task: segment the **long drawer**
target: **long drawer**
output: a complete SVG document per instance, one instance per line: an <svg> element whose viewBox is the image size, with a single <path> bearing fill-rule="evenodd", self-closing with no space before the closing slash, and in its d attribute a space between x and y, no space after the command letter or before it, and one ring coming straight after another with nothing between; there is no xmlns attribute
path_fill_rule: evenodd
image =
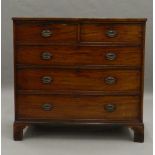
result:
<svg viewBox="0 0 155 155"><path fill-rule="evenodd" d="M16 62L17 64L36 65L107 65L114 66L112 65L125 66L141 66L141 48L137 47L109 47L81 46L30 46L19 46L15 49L17 50L16 58Z"/></svg>
<svg viewBox="0 0 155 155"><path fill-rule="evenodd" d="M54 119L59 120L74 119L96 119L109 120L107 121L114 120L127 120L138 119L138 117L140 113L140 98L137 96L84 96L64 95L18 95L17 98L17 114L19 119Z"/></svg>
<svg viewBox="0 0 155 155"><path fill-rule="evenodd" d="M106 70L84 69L36 69L32 69L26 68L28 69L19 69L16 76L17 80L17 89L22 90L81 90L85 91L89 90L108 91L139 91L140 89L140 71L138 70L129 70L113 69L109 70L105 69Z"/></svg>

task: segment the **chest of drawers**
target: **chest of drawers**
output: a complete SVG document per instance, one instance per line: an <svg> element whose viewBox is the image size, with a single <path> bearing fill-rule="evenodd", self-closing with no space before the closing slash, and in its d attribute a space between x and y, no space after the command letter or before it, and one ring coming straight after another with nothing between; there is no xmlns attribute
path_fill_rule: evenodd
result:
<svg viewBox="0 0 155 155"><path fill-rule="evenodd" d="M46 124L50 123L57 124L89 124L112 125L126 126L134 131L134 141L139 142L143 142L144 138L143 111L143 91L144 57L145 25L147 19L90 19L42 18L13 18L14 30L14 63L15 97L15 109L14 140L22 140L23 134L23 129L27 126L38 124Z"/></svg>

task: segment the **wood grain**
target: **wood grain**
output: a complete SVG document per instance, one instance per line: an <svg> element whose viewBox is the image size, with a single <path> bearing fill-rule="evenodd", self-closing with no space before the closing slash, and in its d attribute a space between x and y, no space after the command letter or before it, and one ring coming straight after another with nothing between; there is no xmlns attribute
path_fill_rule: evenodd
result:
<svg viewBox="0 0 155 155"><path fill-rule="evenodd" d="M17 71L17 88L20 90L29 90L27 89L34 90L83 90L88 91L86 90L114 91L132 91L139 90L140 88L140 73L139 71L129 70L78 70L80 69L74 70L68 70L62 69L64 70L58 69L22 69ZM105 79L110 76L116 78L116 83L110 85L105 83ZM53 80L48 84L44 84L42 83L42 79L44 76L48 76L52 78Z"/></svg>
<svg viewBox="0 0 155 155"><path fill-rule="evenodd" d="M134 130L134 141L139 142L144 142L143 109L144 58L145 36L145 28L146 18L127 18L123 19L115 18L108 19L94 18L17 18L13 18L14 30L14 69L15 111L14 134L14 140L22 140L23 134L23 129L27 126L38 124L46 124L50 123L57 124L82 124L111 125L109 126L117 125L126 126ZM42 52L49 52L53 56L48 60L42 60ZM45 76L53 77L50 84L44 84L41 79ZM108 77L114 77L117 81L112 84L107 84L104 80ZM49 37L43 37L41 34L43 30L50 30L53 34ZM112 104L116 107L113 112L109 112L104 108L108 104ZM108 60L106 56L110 52L116 54L115 60ZM47 103L52 105L52 109L47 112L42 106ZM116 31L116 35L112 37L108 36L106 32L110 30Z"/></svg>
<svg viewBox="0 0 155 155"><path fill-rule="evenodd" d="M81 42L134 42L141 43L142 33L142 26L139 24L104 24L82 24L81 27ZM106 32L109 30L115 30L117 33L118 34L114 37L108 37L106 34Z"/></svg>
<svg viewBox="0 0 155 155"><path fill-rule="evenodd" d="M76 24L72 24L62 23L58 24L48 23L40 23L34 22L36 23L28 22L26 23L24 23L16 24L15 30L16 36L16 40L17 42L30 43L42 43L59 42L75 42L76 40L77 34L76 30L77 28ZM43 30L50 30L52 33L53 34L49 37L42 37L42 35L41 34Z"/></svg>
<svg viewBox="0 0 155 155"><path fill-rule="evenodd" d="M18 114L19 118L24 119L54 119L59 120L64 119L88 119L119 120L125 120L138 119L139 113L139 108L140 104L138 96L109 96L111 97L103 96L105 97L99 96L94 96L62 95L18 95L17 99L18 109ZM104 106L109 103L112 103L116 105L116 110L113 112L109 112L104 109ZM54 108L49 111L45 111L42 107L42 105L46 103L51 104Z"/></svg>
<svg viewBox="0 0 155 155"><path fill-rule="evenodd" d="M85 46L56 46L18 46L16 51L17 51L16 63L18 64L29 65L66 65L70 66L81 65L108 65L113 66L117 65L122 66L141 66L141 48L137 47L101 47L95 46L97 47ZM44 52L48 52L52 55L50 59L45 61L42 57L42 56ZM108 60L106 56L109 53L114 53L117 57L113 60Z"/></svg>
<svg viewBox="0 0 155 155"><path fill-rule="evenodd" d="M57 17L51 18L52 17L48 18L38 18L38 17L36 18L32 17L34 18L30 17L14 17L12 18L14 22L21 22L19 23L23 22L22 23L26 21L37 22L35 21L43 22L41 21L46 22L44 21L49 22L65 22L63 21L68 22L85 22L88 23L86 22L94 23L92 22L108 23L145 23L147 20L147 18L55 18Z"/></svg>

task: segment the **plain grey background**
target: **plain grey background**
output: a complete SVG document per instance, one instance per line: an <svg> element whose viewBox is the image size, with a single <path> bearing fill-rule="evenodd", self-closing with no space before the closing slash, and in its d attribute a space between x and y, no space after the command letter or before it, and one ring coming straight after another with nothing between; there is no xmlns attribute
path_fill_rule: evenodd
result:
<svg viewBox="0 0 155 155"><path fill-rule="evenodd" d="M33 154L50 154L52 153L56 155L63 154L81 154L79 155L86 154L113 154L126 155L131 154L135 155L139 154L150 155L152 154L152 52L152 43L153 45L152 36L153 31L152 24L152 0L2 0L2 89L2 146L3 146L2 150L3 155L19 155L23 150L22 154L26 153L30 155ZM57 134L55 133L56 136L50 133L46 134L39 131L35 136L31 136L23 141L21 142L14 142L12 139L12 124L14 115L13 110L13 46L12 17L74 17L109 18L148 18L146 29L145 71L145 85L144 108L144 115L145 131L146 139L144 144L136 144L129 141L128 138L122 139L123 135L120 134L112 136L108 136L104 135L105 136L98 135L91 137L91 134L86 136L82 135L72 134L65 137L66 133ZM122 147L122 150L119 148Z"/></svg>

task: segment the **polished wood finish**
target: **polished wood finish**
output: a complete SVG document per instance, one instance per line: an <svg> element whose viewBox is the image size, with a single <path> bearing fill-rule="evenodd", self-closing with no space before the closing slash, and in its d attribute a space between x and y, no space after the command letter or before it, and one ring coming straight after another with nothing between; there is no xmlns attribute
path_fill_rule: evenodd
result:
<svg viewBox="0 0 155 155"><path fill-rule="evenodd" d="M144 125L142 124L140 125L133 125L128 127L131 128L133 130L134 134L134 142L144 142Z"/></svg>
<svg viewBox="0 0 155 155"><path fill-rule="evenodd" d="M139 108L140 98L137 96L103 96L105 97L99 96L90 96L70 95L19 95L17 98L17 114L20 119L51 119L55 120L84 119L100 119L113 121L124 120L130 120L137 119L138 121L139 113L140 113ZM113 112L109 112L105 109L105 105L112 103L113 104L117 107L116 108ZM42 106L47 103L51 105L52 107L53 108L48 111L44 110Z"/></svg>
<svg viewBox="0 0 155 155"><path fill-rule="evenodd" d="M17 88L20 90L72 90L83 90L88 91L86 90L105 91L133 91L140 90L140 72L136 70L92 70L82 70L76 69L72 70L66 69L30 69L26 68L28 69L22 69L17 71ZM112 84L107 84L105 80L109 77L114 77L116 80L116 82ZM42 81L42 78L48 76L52 78L52 82L44 84Z"/></svg>
<svg viewBox="0 0 155 155"><path fill-rule="evenodd" d="M50 22L48 21L57 22L55 21L61 22L59 21L68 22L83 22L85 23L90 22L90 23L94 22L97 23L95 22L108 23L144 23L148 20L145 18L44 18L46 17L42 18L38 18L38 17L36 18L32 17L34 18L26 17L13 17L13 19L12 17L13 21L18 22L30 21L34 22L39 21L46 21Z"/></svg>
<svg viewBox="0 0 155 155"><path fill-rule="evenodd" d="M82 24L81 27L81 42L124 42L141 43L142 39L141 41L142 34L141 32L142 30L142 26L138 24ZM117 36L111 37L107 36L107 34L106 33L110 30L115 30L117 34L115 35Z"/></svg>
<svg viewBox="0 0 155 155"><path fill-rule="evenodd" d="M26 124L24 123L20 123L14 122L13 130L14 140L18 141L23 139L23 130L26 126Z"/></svg>
<svg viewBox="0 0 155 155"><path fill-rule="evenodd" d="M16 50L17 52L16 58L17 62L15 63L22 65L26 64L29 65L67 65L71 66L78 65L108 65L113 66L117 65L122 66L141 66L141 48L137 47L100 47L96 46L92 47L88 46L40 46L18 46ZM114 53L117 57L113 60L108 60L107 58L107 54L110 53ZM49 59L43 59L42 56L44 52L47 52L51 54L51 58ZM66 60L64 57L64 52L65 54Z"/></svg>
<svg viewBox="0 0 155 155"><path fill-rule="evenodd" d="M94 124L99 125L107 125L111 126L116 125L126 126L134 131L134 142L144 142L143 109L143 92L144 70L145 25L146 19L105 19L71 18L13 18L14 24L14 45L15 97L15 112L14 135L14 140L22 140L23 136L23 129L27 126L38 124L46 124L51 123L56 125L81 124L90 125Z"/></svg>
<svg viewBox="0 0 155 155"><path fill-rule="evenodd" d="M74 24L69 24L63 23L55 24L43 22L44 23L38 22L33 23L29 22L27 23L17 23L15 28L16 36L16 40L17 42L30 43L40 43L57 42L72 42L76 41L76 37L77 31L76 33L77 26ZM40 34L45 30L50 30L52 34L48 37L44 37ZM32 33L29 33L30 32Z"/></svg>

